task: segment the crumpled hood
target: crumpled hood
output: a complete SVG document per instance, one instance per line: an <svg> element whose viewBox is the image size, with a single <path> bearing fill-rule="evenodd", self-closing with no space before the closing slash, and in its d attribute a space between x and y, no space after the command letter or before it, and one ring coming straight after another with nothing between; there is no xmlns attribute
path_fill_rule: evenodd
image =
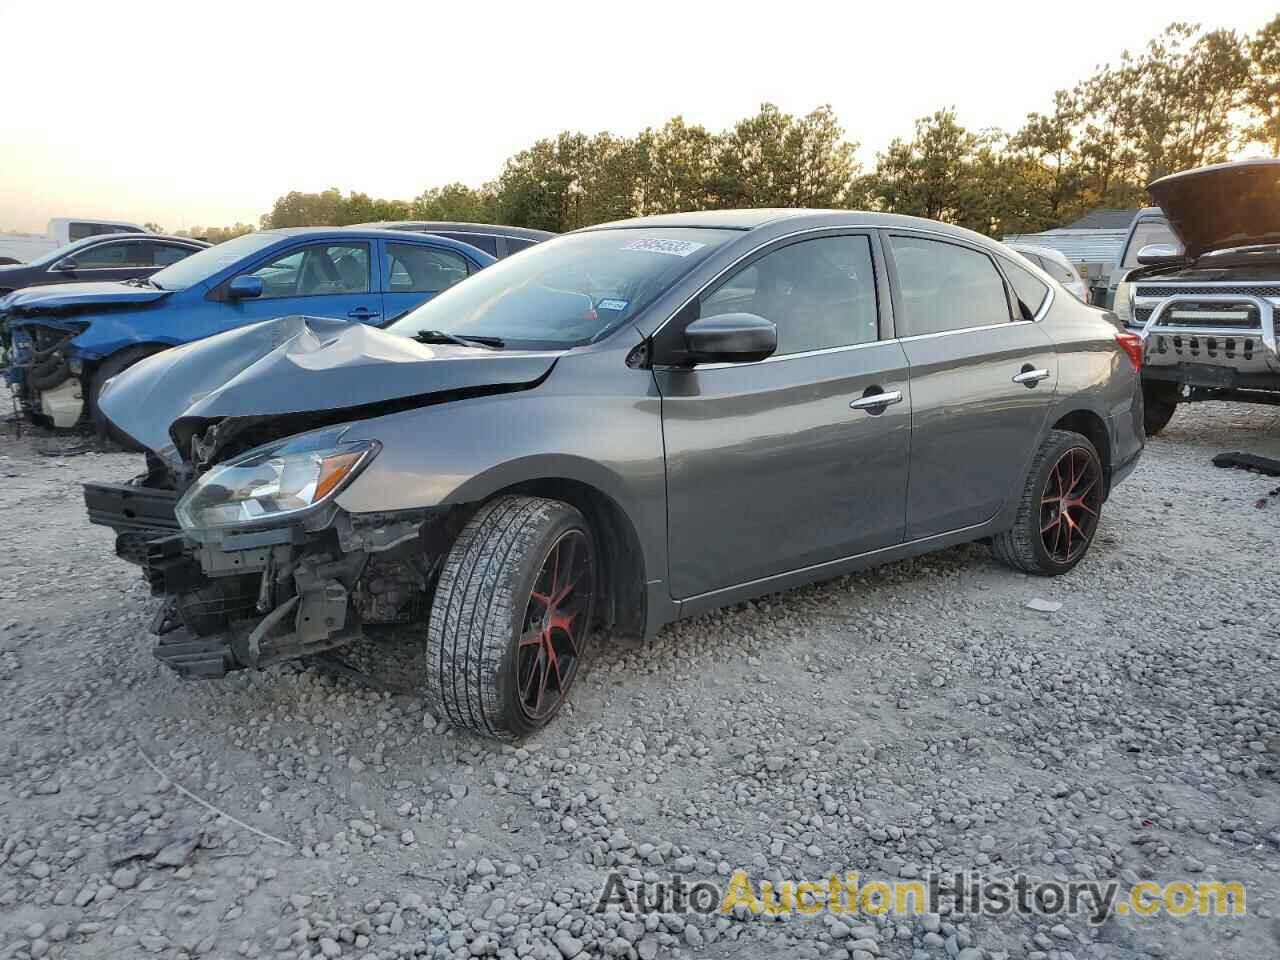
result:
<svg viewBox="0 0 1280 960"><path fill-rule="evenodd" d="M1213 165L1164 177L1149 184L1148 191L1167 216L1171 226L1183 242L1187 258L1194 259L1210 251L1256 244L1280 243L1280 159L1267 159Z"/></svg>
<svg viewBox="0 0 1280 960"><path fill-rule="evenodd" d="M12 314L60 312L98 305L123 305L149 303L171 296L172 291L115 282L87 282L38 286L17 290L0 300L0 308Z"/></svg>
<svg viewBox="0 0 1280 960"><path fill-rule="evenodd" d="M242 417L268 417L365 407L382 402L420 398L424 404L442 393L534 384L547 374L560 354L553 352L501 351L445 345L428 345L360 323L317 317L289 316L236 329L155 354L110 380L100 396L100 409L114 425L171 463L179 462L171 429L178 420L208 421Z"/></svg>

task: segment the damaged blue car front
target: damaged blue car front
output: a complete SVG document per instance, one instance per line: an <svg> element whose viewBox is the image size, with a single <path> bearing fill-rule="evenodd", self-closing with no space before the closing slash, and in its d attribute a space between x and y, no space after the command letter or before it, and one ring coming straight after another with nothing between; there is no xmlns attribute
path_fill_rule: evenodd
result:
<svg viewBox="0 0 1280 960"><path fill-rule="evenodd" d="M58 428L73 427L87 418L106 430L96 402L106 381L151 354L249 324L289 315L318 316L381 326L493 262L495 257L465 243L435 236L380 230L343 228L298 228L256 232L204 250L147 278L118 282L54 285L15 291L0 300L0 346L4 347L5 377L17 404L30 419Z"/></svg>

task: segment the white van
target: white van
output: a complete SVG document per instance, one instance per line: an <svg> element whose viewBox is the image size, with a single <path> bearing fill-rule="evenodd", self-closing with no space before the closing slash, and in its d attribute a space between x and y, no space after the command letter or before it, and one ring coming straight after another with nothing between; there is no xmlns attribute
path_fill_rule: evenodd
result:
<svg viewBox="0 0 1280 960"><path fill-rule="evenodd" d="M0 264L26 263L46 253L75 241L101 234L145 232L144 227L126 222L78 218L54 218L49 221L45 236L16 233L0 234Z"/></svg>

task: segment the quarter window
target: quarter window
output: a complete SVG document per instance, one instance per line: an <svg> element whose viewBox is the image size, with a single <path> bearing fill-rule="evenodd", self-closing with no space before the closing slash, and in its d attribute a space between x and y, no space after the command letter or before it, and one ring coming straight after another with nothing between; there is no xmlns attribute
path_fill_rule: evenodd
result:
<svg viewBox="0 0 1280 960"><path fill-rule="evenodd" d="M388 292L439 292L467 277L467 263L461 256L455 253L419 245L390 242L386 244Z"/></svg>
<svg viewBox="0 0 1280 960"><path fill-rule="evenodd" d="M366 243L320 243L293 250L255 270L250 275L263 279L263 299L299 296L334 295L369 292L369 251Z"/></svg>
<svg viewBox="0 0 1280 960"><path fill-rule="evenodd" d="M1010 321L1010 310L1003 280L990 257L980 251L957 244L911 236L892 236L891 243L902 302L898 330L899 336L914 336L952 331Z"/></svg>
<svg viewBox="0 0 1280 960"><path fill-rule="evenodd" d="M1032 320L1043 304L1048 292L1048 286L1021 266L1007 259L1004 264L1006 274L1019 302L1023 319Z"/></svg>
<svg viewBox="0 0 1280 960"><path fill-rule="evenodd" d="M775 356L870 342L878 340L877 305L870 241L866 236L836 236L797 242L767 254L733 275L701 298L699 315L703 317L736 312L752 313L772 321L777 325L778 347Z"/></svg>
<svg viewBox="0 0 1280 960"><path fill-rule="evenodd" d="M144 267L151 266L147 245L140 242L124 242L120 243L103 243L73 255L78 267L84 269L102 269Z"/></svg>

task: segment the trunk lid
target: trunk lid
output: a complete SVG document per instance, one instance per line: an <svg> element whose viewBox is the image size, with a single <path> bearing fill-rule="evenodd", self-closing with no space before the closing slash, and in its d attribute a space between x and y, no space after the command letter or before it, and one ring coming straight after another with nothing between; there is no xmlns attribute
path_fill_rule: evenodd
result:
<svg viewBox="0 0 1280 960"><path fill-rule="evenodd" d="M1210 251L1255 245L1280 243L1280 158L1213 165L1163 177L1149 184L1148 191L1167 216L1172 228L1184 244L1186 256L1193 260Z"/></svg>

